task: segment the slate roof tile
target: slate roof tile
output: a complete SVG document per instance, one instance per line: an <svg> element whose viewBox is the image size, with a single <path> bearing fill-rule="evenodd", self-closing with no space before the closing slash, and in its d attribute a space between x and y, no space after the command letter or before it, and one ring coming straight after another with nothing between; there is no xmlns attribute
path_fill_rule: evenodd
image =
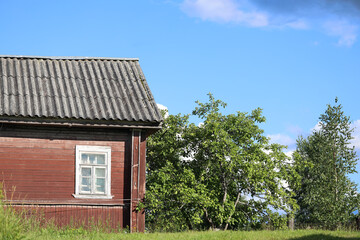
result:
<svg viewBox="0 0 360 240"><path fill-rule="evenodd" d="M138 59L114 58L44 57L20 56L0 56L0 116L16 116L40 118L74 119L97 120L112 120L144 122L161 122L162 118L147 83L139 64Z"/></svg>

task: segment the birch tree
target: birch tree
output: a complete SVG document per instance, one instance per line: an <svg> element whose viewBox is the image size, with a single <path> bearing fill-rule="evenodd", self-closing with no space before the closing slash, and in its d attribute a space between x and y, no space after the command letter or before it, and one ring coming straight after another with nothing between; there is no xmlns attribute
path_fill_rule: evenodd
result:
<svg viewBox="0 0 360 240"><path fill-rule="evenodd" d="M307 139L299 138L297 142L296 160L298 165L309 165L298 173L302 176L301 186L297 191L296 199L301 207L297 215L297 223L308 224L333 229L340 228L352 218L352 214L358 205L359 201L356 184L349 179L349 174L356 173L356 165L358 158L354 148L351 144L353 130L351 127L350 117L344 115L341 104L337 104L337 98L334 106L328 105L325 113L321 115L319 119L320 129L313 132Z"/></svg>

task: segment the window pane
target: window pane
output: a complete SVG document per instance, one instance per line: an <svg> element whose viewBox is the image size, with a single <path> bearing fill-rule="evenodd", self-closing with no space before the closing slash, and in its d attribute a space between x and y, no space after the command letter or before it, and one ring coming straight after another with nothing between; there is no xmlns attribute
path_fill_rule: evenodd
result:
<svg viewBox="0 0 360 240"><path fill-rule="evenodd" d="M105 154L96 154L86 153L82 153L81 156L81 163L84 164L98 164L105 165Z"/></svg>
<svg viewBox="0 0 360 240"><path fill-rule="evenodd" d="M103 178L97 178L96 181L96 191L98 192L105 193L105 179Z"/></svg>
<svg viewBox="0 0 360 240"><path fill-rule="evenodd" d="M99 186L105 186L105 179L103 178L97 178L96 181L96 185Z"/></svg>
<svg viewBox="0 0 360 240"><path fill-rule="evenodd" d="M95 176L98 177L105 177L105 169L103 168L96 168L95 171Z"/></svg>
<svg viewBox="0 0 360 240"><path fill-rule="evenodd" d="M90 164L94 164L95 162L95 156L97 155L93 154L89 154L89 156Z"/></svg>
<svg viewBox="0 0 360 240"><path fill-rule="evenodd" d="M103 186L99 187L97 187L96 190L98 193L105 193L105 187Z"/></svg>
<svg viewBox="0 0 360 240"><path fill-rule="evenodd" d="M98 154L97 157L97 164L105 164L105 155L103 154Z"/></svg>
<svg viewBox="0 0 360 240"><path fill-rule="evenodd" d="M82 177L81 185L85 185L90 186L90 181L91 183L90 178L86 177Z"/></svg>
<svg viewBox="0 0 360 240"><path fill-rule="evenodd" d="M81 188L81 192L90 192L90 186L82 186Z"/></svg>
<svg viewBox="0 0 360 240"><path fill-rule="evenodd" d="M81 180L81 191L84 192L90 192L91 186L91 178L89 177L82 177Z"/></svg>
<svg viewBox="0 0 360 240"><path fill-rule="evenodd" d="M91 168L81 168L81 175L84 176L91 176Z"/></svg>
<svg viewBox="0 0 360 240"><path fill-rule="evenodd" d="M81 162L83 163L87 163L88 158L88 154L83 154L85 153L81 154Z"/></svg>

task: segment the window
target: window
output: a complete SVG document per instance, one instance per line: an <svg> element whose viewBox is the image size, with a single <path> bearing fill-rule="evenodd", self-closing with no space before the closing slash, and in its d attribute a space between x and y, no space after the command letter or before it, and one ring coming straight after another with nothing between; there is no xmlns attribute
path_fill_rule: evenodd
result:
<svg viewBox="0 0 360 240"><path fill-rule="evenodd" d="M111 176L111 148L104 146L81 146L77 145L76 148L76 167L75 194L72 195L76 198L90 198L111 199L112 197L110 192Z"/></svg>

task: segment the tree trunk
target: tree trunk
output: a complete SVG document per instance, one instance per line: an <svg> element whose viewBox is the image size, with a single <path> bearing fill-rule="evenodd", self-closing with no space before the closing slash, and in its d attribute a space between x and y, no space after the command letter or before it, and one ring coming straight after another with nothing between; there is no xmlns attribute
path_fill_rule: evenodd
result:
<svg viewBox="0 0 360 240"><path fill-rule="evenodd" d="M338 182L337 172L336 159L335 144L334 142L333 160L334 164L334 168L335 182L335 200L337 203L338 199L338 186L337 182Z"/></svg>
<svg viewBox="0 0 360 240"><path fill-rule="evenodd" d="M227 197L227 190L228 189L224 188L224 192L222 204L222 208L224 208Z"/></svg>
<svg viewBox="0 0 360 240"><path fill-rule="evenodd" d="M240 196L240 191L237 196L236 202L234 204L234 210L229 216L226 222L226 224L224 230L225 232L227 229L229 224L229 220L230 221L233 214L236 210L236 207L239 202L241 194Z"/></svg>
<svg viewBox="0 0 360 240"><path fill-rule="evenodd" d="M215 226L212 220L209 216L206 208L203 208L203 209L205 213L205 215L207 219L211 225L211 229L214 230L215 228Z"/></svg>
<svg viewBox="0 0 360 240"><path fill-rule="evenodd" d="M294 230L294 217L290 217L288 221L288 227L290 230Z"/></svg>

